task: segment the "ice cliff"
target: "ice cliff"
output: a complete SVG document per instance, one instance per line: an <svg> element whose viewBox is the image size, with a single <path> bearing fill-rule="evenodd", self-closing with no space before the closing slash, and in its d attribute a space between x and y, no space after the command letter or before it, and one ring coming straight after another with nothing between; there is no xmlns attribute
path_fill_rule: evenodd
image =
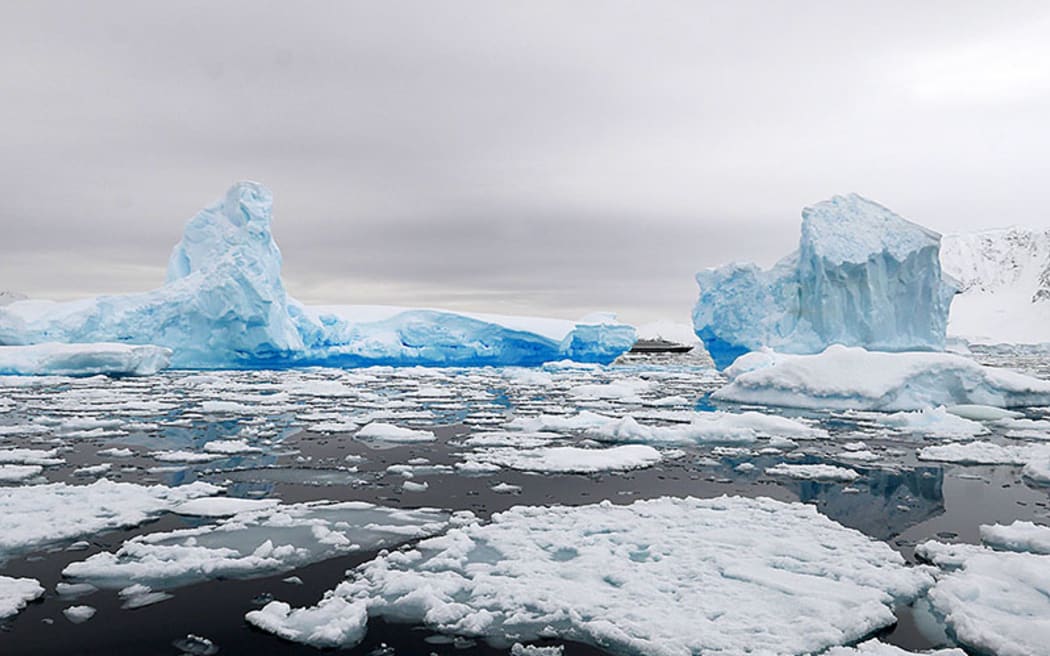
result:
<svg viewBox="0 0 1050 656"><path fill-rule="evenodd" d="M1050 343L1050 230L1039 231L1013 227L967 234L945 235L942 242L941 259L942 269L960 282L960 294L953 300L948 327L949 335L982 342L1013 343Z"/></svg>
<svg viewBox="0 0 1050 656"><path fill-rule="evenodd" d="M204 209L189 221L183 237L171 253L165 285L142 294L106 296L65 303L23 299L0 308L0 345L25 345L49 342L74 343L109 342L156 345L173 349L172 366L196 368L256 368L315 365L347 366L388 365L529 365L561 359L608 363L633 345L634 329L603 315L576 322L518 317L503 317L398 308L311 308L288 297L281 278L282 257L271 233L272 193L256 182L240 182L231 187L223 199Z"/></svg>
<svg viewBox="0 0 1050 656"><path fill-rule="evenodd" d="M942 275L939 255L941 235L902 218L886 208L855 194L836 197L803 210L800 248L766 271L755 265L737 263L703 271L695 275L701 292L693 314L694 328L720 369L730 364L739 355L765 346L787 353L817 353L832 343L889 351L943 349L950 302L956 291L954 280Z"/></svg>

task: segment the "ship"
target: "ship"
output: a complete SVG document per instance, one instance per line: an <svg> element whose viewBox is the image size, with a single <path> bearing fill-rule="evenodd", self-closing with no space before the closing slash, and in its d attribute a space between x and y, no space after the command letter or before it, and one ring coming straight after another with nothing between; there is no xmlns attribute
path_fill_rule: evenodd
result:
<svg viewBox="0 0 1050 656"><path fill-rule="evenodd" d="M637 340L629 352L645 354L654 353L687 353L694 349L694 345L683 344L664 339L658 338L656 339L641 339Z"/></svg>

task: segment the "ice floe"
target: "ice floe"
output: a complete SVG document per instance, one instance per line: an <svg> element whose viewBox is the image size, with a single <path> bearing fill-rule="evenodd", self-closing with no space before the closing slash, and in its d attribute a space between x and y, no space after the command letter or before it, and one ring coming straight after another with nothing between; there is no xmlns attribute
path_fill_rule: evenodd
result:
<svg viewBox="0 0 1050 656"><path fill-rule="evenodd" d="M784 476L797 479L831 481L851 482L860 477L860 473L849 468L823 464L799 464L781 463L765 469L765 474Z"/></svg>
<svg viewBox="0 0 1050 656"><path fill-rule="evenodd" d="M60 375L64 376L125 375L144 376L154 374L168 367L172 353L170 349L149 345L134 345L118 343L43 343L34 345L12 346L0 345L0 374L15 375Z"/></svg>
<svg viewBox="0 0 1050 656"><path fill-rule="evenodd" d="M16 614L26 606L26 604L42 596L45 590L36 579L26 578L14 578L0 575L0 619L6 618Z"/></svg>
<svg viewBox="0 0 1050 656"><path fill-rule="evenodd" d="M480 450L466 455L468 462L493 465L517 470L542 473L586 473L606 471L622 471L649 467L661 461L663 457L657 449L647 445L634 444L607 448L584 448L568 446L542 447L527 449L497 448Z"/></svg>
<svg viewBox="0 0 1050 656"><path fill-rule="evenodd" d="M132 585L144 585L155 592L213 578L248 578L278 573L341 554L392 546L408 540L432 535L446 527L448 513L429 509L412 510L390 509L363 502L309 502L300 504L272 506L243 511L215 525L138 536L124 543L115 553L103 552L70 564L63 571L64 576L102 588L120 589Z"/></svg>
<svg viewBox="0 0 1050 656"><path fill-rule="evenodd" d="M444 633L485 637L499 645L548 637L589 643L613 652L682 656L686 654L807 653L854 642L895 621L891 605L915 598L933 581L926 569L905 566L903 558L888 546L823 517L811 506L760 499L724 497L709 500L661 498L620 506L608 502L580 507L517 507L494 516L489 524L470 523L419 543L414 549L389 553L363 565L316 606L296 610L278 600L246 616L251 623L289 639L322 646L351 645L361 637L366 615L424 624Z"/></svg>
<svg viewBox="0 0 1050 656"><path fill-rule="evenodd" d="M120 483L102 479L88 485L79 486L60 483L12 488L0 488L0 560L14 553L54 542L97 533L104 530L140 524L191 499L217 494L221 488L201 482L175 487L157 485L147 486L130 483Z"/></svg>
<svg viewBox="0 0 1050 656"><path fill-rule="evenodd" d="M927 595L931 608L946 624L951 635L960 643L976 651L1004 656L1043 656L1050 644L1050 558L1045 549L1050 528L1024 523L1015 523L1009 526L982 527L982 539L989 547L1011 549L1007 552L973 545L951 545L933 541L919 545L915 553L944 569Z"/></svg>
<svg viewBox="0 0 1050 656"><path fill-rule="evenodd" d="M868 351L862 348L833 345L818 355L790 355L764 350L743 355L725 372L731 383L712 394L717 399L753 404L839 410L847 409L893 411L920 410L945 405L974 404L1008 408L1050 404L1050 382L1009 370L981 365L969 358L955 354L918 352L890 353Z"/></svg>

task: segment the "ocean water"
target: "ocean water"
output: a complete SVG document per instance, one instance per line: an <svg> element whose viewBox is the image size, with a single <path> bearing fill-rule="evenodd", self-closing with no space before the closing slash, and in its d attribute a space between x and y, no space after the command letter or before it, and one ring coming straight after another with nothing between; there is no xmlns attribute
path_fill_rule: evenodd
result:
<svg viewBox="0 0 1050 656"><path fill-rule="evenodd" d="M819 413L713 404L707 396L724 382L718 373L689 359L635 357L615 366L550 366L540 369L392 369L225 372L169 372L148 378L9 379L0 380L0 449L57 450L40 475L8 484L0 490L60 482L84 486L102 477L121 482L182 486L199 480L224 487L226 496L284 502L365 501L385 507L469 510L483 519L515 505L622 503L662 496L763 496L811 504L831 519L889 544L912 563L914 546L927 539L977 543L979 525L1024 520L1048 523L1048 491L1024 480L1017 465L967 465L921 461L915 456L923 446L959 441L955 436L896 428L870 413ZM128 610L115 590L103 589L72 600L54 592L67 565L116 548L135 536L209 525L219 520L163 512L142 523L0 553L0 575L36 578L48 593L15 616L0 621L0 654L181 654L313 654L319 652L249 627L243 615L275 598L297 606L314 604L351 569L375 556L376 549L348 553L275 574L210 580L168 590L169 600ZM682 427L696 411L738 413L753 411L790 418L816 433L787 442L773 431L745 437L727 430L723 439L653 444L663 457L657 464L632 470L557 473L500 468L487 473L464 471L462 462L485 462L492 450L521 451L539 447L613 448L613 438L599 430L572 428L535 430L537 417L576 417L584 411L654 426ZM372 619L364 642L339 654L507 654L480 641L438 635L424 627L399 625ZM900 607L897 625L883 632L882 640L915 650L950 643L936 620L920 609ZM1050 359L1041 351L1012 348L977 350L976 359L1043 375L1050 371ZM835 465L860 475L851 482L788 479L764 471L780 463ZM1005 445L1039 444L1038 428L1022 436L990 421L979 439ZM417 431L414 442L359 438L359 428L376 423ZM75 603L98 609L92 620L74 625L61 612ZM566 654L602 653L590 645L566 644ZM1050 409L1030 408L1024 414L1039 425ZM188 454L212 454L206 462L178 462ZM427 483L424 492L405 489L404 482Z"/></svg>

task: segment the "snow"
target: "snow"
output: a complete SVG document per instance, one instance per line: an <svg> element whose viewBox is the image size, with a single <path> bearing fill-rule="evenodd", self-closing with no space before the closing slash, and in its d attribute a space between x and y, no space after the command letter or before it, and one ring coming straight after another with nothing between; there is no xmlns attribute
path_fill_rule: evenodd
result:
<svg viewBox="0 0 1050 656"><path fill-rule="evenodd" d="M1028 481L1036 485L1046 486L1050 486L1050 455L1035 458L1026 462L1021 475Z"/></svg>
<svg viewBox="0 0 1050 656"><path fill-rule="evenodd" d="M941 566L944 570L928 593L928 599L934 612L941 617L959 643L978 652L1009 656L1043 656L1050 641L1050 556L1040 553L995 551L989 548L970 545L947 545L932 541L918 545L916 554ZM1028 527L1015 524L1010 527L982 527L982 536L988 535L993 547L998 542L1008 542L1010 548L1023 548L1034 532Z"/></svg>
<svg viewBox="0 0 1050 656"><path fill-rule="evenodd" d="M970 359L956 354L915 352L897 353L874 352L858 347L832 345L817 355L790 355L764 350L745 354L724 372L731 382L713 394L713 398L744 403L819 409L902 411L919 410L945 405L974 404L1008 408L1050 404L1050 382L1010 370L981 365Z"/></svg>
<svg viewBox="0 0 1050 656"><path fill-rule="evenodd" d="M922 653L926 656L967 656L963 650L956 648L937 649L932 651L916 652L908 651L894 645L884 643L874 639L862 643L854 647L834 647L823 653L822 656L911 656Z"/></svg>
<svg viewBox="0 0 1050 656"><path fill-rule="evenodd" d="M961 404L951 406L946 408L947 412L962 418L977 421L997 421L1007 419L1014 419L1023 417L1023 413L994 407L974 404Z"/></svg>
<svg viewBox="0 0 1050 656"><path fill-rule="evenodd" d="M43 472L43 467L38 465L20 465L4 464L0 466L0 483L8 483L24 481L35 477L39 475Z"/></svg>
<svg viewBox="0 0 1050 656"><path fill-rule="evenodd" d="M74 605L63 610L63 615L71 622L75 624L83 623L89 620L96 614L96 608L86 605Z"/></svg>
<svg viewBox="0 0 1050 656"><path fill-rule="evenodd" d="M1016 521L1009 525L983 525L979 528L982 543L996 549L1050 555L1050 527L1026 521Z"/></svg>
<svg viewBox="0 0 1050 656"><path fill-rule="evenodd" d="M0 619L15 615L25 607L27 603L43 596L45 590L36 579L24 578L13 578L0 575Z"/></svg>
<svg viewBox="0 0 1050 656"><path fill-rule="evenodd" d="M510 649L511 656L562 656L564 649L564 645L550 646L546 646L524 645L520 643L514 643Z"/></svg>
<svg viewBox="0 0 1050 656"><path fill-rule="evenodd" d="M252 510L270 508L279 504L279 500L273 499L247 499L217 496L193 499L180 504L172 509L175 514L204 517L226 517Z"/></svg>
<svg viewBox="0 0 1050 656"><path fill-rule="evenodd" d="M943 269L959 281L961 292L952 303L947 333L975 342L1029 344L1050 342L1050 230L1039 231L1014 227L967 234L944 235L940 256Z"/></svg>
<svg viewBox="0 0 1050 656"><path fill-rule="evenodd" d="M977 441L965 443L952 443L925 447L920 450L917 457L921 460L970 464L998 464L1025 465L1031 462L1040 463L1050 459L1050 444L999 445L994 443Z"/></svg>
<svg viewBox="0 0 1050 656"><path fill-rule="evenodd" d="M827 481L852 482L861 476L854 470L847 468L821 464L795 464L781 463L765 469L765 474L785 476L796 479Z"/></svg>
<svg viewBox="0 0 1050 656"><path fill-rule="evenodd" d="M623 471L648 467L662 461L662 454L652 447L645 445L625 445L609 448L582 448L569 446L547 447L528 449L499 448L486 449L467 455L468 460L476 463L489 464L516 470L544 473L587 473L605 471Z"/></svg>
<svg viewBox="0 0 1050 656"><path fill-rule="evenodd" d="M188 222L183 237L170 254L166 284L150 292L65 302L22 300L0 307L0 344L24 345L52 341L67 343L112 342L159 345L173 350L171 365L184 368L264 368L317 365L343 367L378 365L532 365L567 359L608 364L635 343L635 330L607 314L592 314L577 321L450 312L441 310L370 306L306 306L287 295L281 276L282 257L271 232L273 194L258 182L242 181L233 185L222 199L202 210Z"/></svg>
<svg viewBox="0 0 1050 656"><path fill-rule="evenodd" d="M693 327L720 369L745 352L767 346L787 353L817 353L833 343L892 351L943 349L950 302L955 292L954 282L942 275L939 257L940 235L904 219L884 207L855 194L833 198L803 210L800 248L767 271L752 264L735 263L696 274L700 295L693 312Z"/></svg>
<svg viewBox="0 0 1050 656"><path fill-rule="evenodd" d="M293 609L289 604L273 600L263 608L246 614L245 618L250 624L290 641L298 642L320 648L337 647L341 645L354 645L361 641L366 634L367 616L367 605L361 601L348 601L335 596L317 607Z"/></svg>
<svg viewBox="0 0 1050 656"><path fill-rule="evenodd" d="M972 437L990 432L988 428L979 422L961 417L954 413L950 412L943 406L908 412L900 412L878 417L876 421L884 425L896 428L909 433L940 437Z"/></svg>
<svg viewBox="0 0 1050 656"><path fill-rule="evenodd" d="M405 541L433 534L444 528L448 519L447 513L431 509L405 510L384 508L363 502L310 502L298 504L272 506L245 510L213 525L138 536L127 541L114 553L100 552L83 561L70 563L63 571L63 576L101 588L123 588L130 585L143 585L155 591L173 588L212 578L248 578L275 574L339 555L395 545Z"/></svg>
<svg viewBox="0 0 1050 656"><path fill-rule="evenodd" d="M355 436L360 439L388 442L421 442L432 441L436 439L434 432L423 430L416 430L380 422L372 422L362 428Z"/></svg>
<svg viewBox="0 0 1050 656"><path fill-rule="evenodd" d="M94 534L104 530L140 524L190 499L216 494L221 488L205 483L197 482L179 487L151 486L114 482L102 479L89 485L78 486L59 483L13 488L0 488L0 561L15 553L58 541Z"/></svg>
<svg viewBox="0 0 1050 656"><path fill-rule="evenodd" d="M231 440L214 440L205 444L203 448L205 452L225 455L251 453L256 453L262 451L260 448L249 445L247 441L243 439L233 439Z"/></svg>
<svg viewBox="0 0 1050 656"><path fill-rule="evenodd" d="M169 349L151 345L134 345L115 343L103 343L65 344L49 342L26 346L0 346L0 374L11 375L61 375L68 376L117 375L131 375L142 376L155 374L169 366L172 353Z"/></svg>
<svg viewBox="0 0 1050 656"><path fill-rule="evenodd" d="M575 415L540 415L536 417L519 417L506 424L508 428L535 434L545 431L564 433L580 432L602 441L662 444L725 443L751 443L762 437L788 437L800 439L812 439L827 437L826 431L789 418L749 411L741 413L715 412L682 412L671 415L678 423L665 426L642 424L630 415L616 418L585 410Z"/></svg>
<svg viewBox="0 0 1050 656"><path fill-rule="evenodd" d="M724 496L708 500L661 498L621 506L606 502L588 506L516 507L494 516L489 524L468 523L418 543L414 549L386 554L362 565L315 607L293 610L278 600L248 615L250 622L287 638L324 646L352 645L363 633L327 626L350 614L357 628L365 614L426 625L442 633L485 637L505 645L544 638L584 642L614 653L644 653L659 656L683 656L688 654L807 653L856 641L895 621L891 605L916 598L932 581L926 569L909 567L892 548L823 517L810 505Z"/></svg>

